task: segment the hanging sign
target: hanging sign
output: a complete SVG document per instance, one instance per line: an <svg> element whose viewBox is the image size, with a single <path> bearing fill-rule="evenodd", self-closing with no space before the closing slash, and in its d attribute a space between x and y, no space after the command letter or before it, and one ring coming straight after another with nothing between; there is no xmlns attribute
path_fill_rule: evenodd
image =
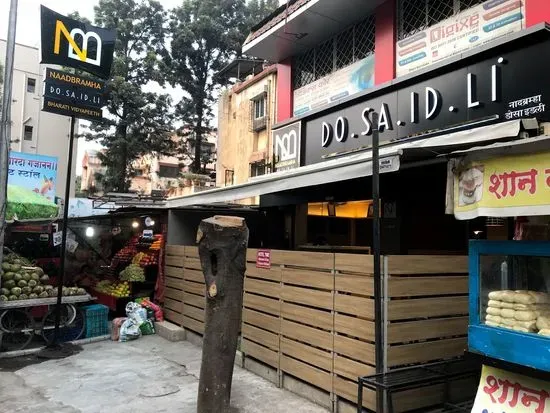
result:
<svg viewBox="0 0 550 413"><path fill-rule="evenodd" d="M472 409L472 413L481 413L485 412L490 413L550 413L550 382L540 380L487 366L483 366L480 382L474 405Z"/></svg>
<svg viewBox="0 0 550 413"><path fill-rule="evenodd" d="M105 79L109 78L112 64L116 37L116 31L98 27L72 19L57 13L41 5L41 63L47 63L79 69Z"/></svg>
<svg viewBox="0 0 550 413"><path fill-rule="evenodd" d="M61 245L62 241L62 231L57 231L53 233L53 246L55 247Z"/></svg>
<svg viewBox="0 0 550 413"><path fill-rule="evenodd" d="M256 267L259 268L266 269L270 269L271 267L271 250L264 249L260 249L257 251L256 260Z"/></svg>
<svg viewBox="0 0 550 413"><path fill-rule="evenodd" d="M463 164L455 160L449 166L449 174L453 174L453 192L452 196L454 208L454 214L457 219L472 219L480 216L497 217L505 217L539 215L547 215L550 208L550 166L548 162L550 158L550 152L543 153L497 158Z"/></svg>

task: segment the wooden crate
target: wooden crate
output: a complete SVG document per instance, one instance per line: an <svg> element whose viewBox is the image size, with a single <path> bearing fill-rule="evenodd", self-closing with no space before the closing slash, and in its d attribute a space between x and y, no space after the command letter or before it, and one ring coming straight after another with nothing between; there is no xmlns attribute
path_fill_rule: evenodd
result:
<svg viewBox="0 0 550 413"><path fill-rule="evenodd" d="M198 251L198 247L190 246L185 246L183 288L182 325L186 328L194 332L202 335L204 332L204 310L206 302L205 293L205 284L200 263Z"/></svg>
<svg viewBox="0 0 550 413"><path fill-rule="evenodd" d="M168 245L165 252L165 281L166 285L164 307L164 315L167 320L179 326L182 326L183 320L184 269L185 247Z"/></svg>

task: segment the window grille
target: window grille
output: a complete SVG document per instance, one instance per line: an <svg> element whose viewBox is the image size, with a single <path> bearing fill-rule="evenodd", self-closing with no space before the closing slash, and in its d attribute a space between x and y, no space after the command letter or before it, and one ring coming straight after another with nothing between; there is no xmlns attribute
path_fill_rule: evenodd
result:
<svg viewBox="0 0 550 413"><path fill-rule="evenodd" d="M363 59L374 52L374 47L375 27L374 16L370 16L357 24L348 28L337 35L314 48L307 51L294 59L293 66L293 84L294 90L302 87L351 64L358 60Z"/></svg>
<svg viewBox="0 0 550 413"><path fill-rule="evenodd" d="M398 39L401 40L415 34L456 14L483 2L485 0L398 0L399 19L398 32Z"/></svg>

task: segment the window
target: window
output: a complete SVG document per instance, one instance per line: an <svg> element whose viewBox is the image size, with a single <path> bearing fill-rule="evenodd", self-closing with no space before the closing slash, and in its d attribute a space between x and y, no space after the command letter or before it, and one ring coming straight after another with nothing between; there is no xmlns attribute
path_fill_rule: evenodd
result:
<svg viewBox="0 0 550 413"><path fill-rule="evenodd" d="M348 28L337 35L314 48L307 51L294 59L293 66L293 85L294 89L300 88L349 65L368 56L374 52L375 26L374 16L370 16L355 25Z"/></svg>
<svg viewBox="0 0 550 413"><path fill-rule="evenodd" d="M250 177L255 177L259 176L264 175L267 173L267 166L265 162L266 161L258 161L260 162L255 162L250 164Z"/></svg>
<svg viewBox="0 0 550 413"><path fill-rule="evenodd" d="M179 176L179 167L175 166L161 165L159 167L159 177L164 178L178 178Z"/></svg>
<svg viewBox="0 0 550 413"><path fill-rule="evenodd" d="M234 171L232 170L225 170L225 185L228 186L233 185L234 183Z"/></svg>
<svg viewBox="0 0 550 413"><path fill-rule="evenodd" d="M267 125L267 95L265 92L251 99L251 131L259 131L265 129Z"/></svg>
<svg viewBox="0 0 550 413"><path fill-rule="evenodd" d="M454 15L483 2L485 0L399 0L399 16L398 39L401 40L442 21Z"/></svg>
<svg viewBox="0 0 550 413"><path fill-rule="evenodd" d="M27 92L29 93L33 93L34 95L36 88L36 79L32 78L28 77L30 78L27 78Z"/></svg>
<svg viewBox="0 0 550 413"><path fill-rule="evenodd" d="M27 141L32 141L33 139L33 126L27 126L27 124L24 128L24 140Z"/></svg>
<svg viewBox="0 0 550 413"><path fill-rule="evenodd" d="M260 119L265 117L265 96L263 96L253 101L254 103L254 119Z"/></svg>

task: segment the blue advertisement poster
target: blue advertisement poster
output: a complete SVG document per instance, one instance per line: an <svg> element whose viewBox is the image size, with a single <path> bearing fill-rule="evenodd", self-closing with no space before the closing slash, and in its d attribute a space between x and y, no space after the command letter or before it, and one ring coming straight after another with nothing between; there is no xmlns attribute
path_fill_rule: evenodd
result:
<svg viewBox="0 0 550 413"><path fill-rule="evenodd" d="M58 158L54 157L17 152L10 152L9 158L8 175L8 206L7 211L8 219L16 218L21 219L42 218L54 216L57 212L57 206L55 203L55 187L57 179Z"/></svg>

